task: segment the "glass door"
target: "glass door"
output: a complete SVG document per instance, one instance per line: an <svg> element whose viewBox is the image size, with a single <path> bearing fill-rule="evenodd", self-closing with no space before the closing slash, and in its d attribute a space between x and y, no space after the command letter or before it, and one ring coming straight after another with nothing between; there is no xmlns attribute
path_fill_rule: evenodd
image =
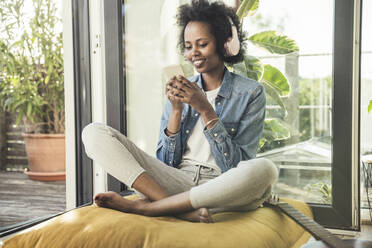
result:
<svg viewBox="0 0 372 248"><path fill-rule="evenodd" d="M316 220L327 227L349 229L358 229L358 210L357 191L355 187L359 159L358 150L358 105L355 101L359 82L354 78L359 69L354 67L354 55L360 54L353 45L354 33L354 1L343 0L335 1L302 1L288 0L284 1L264 0L254 14L243 18L243 30L247 32L247 37L265 31L273 31L287 36L296 41L300 52L281 55L268 53L248 39L248 55L258 57L262 63L278 69L289 86L288 92L276 98L268 94L266 124L259 155L270 158L281 167L280 177L274 191L283 197L289 197L308 202L314 211ZM161 69L170 64L185 64L184 60L177 50L177 38L179 33L175 24L175 17L178 6L191 1L158 0L152 1L125 0L121 5L120 48L110 47L112 54L123 54L120 66L123 71L123 93L125 107L121 113L125 113L126 126L125 131L129 138L145 151L154 155L159 131L160 117L165 98L164 90L165 80ZM105 37L115 37L119 35L114 30ZM225 1L234 6L236 1ZM192 70L185 73L189 75L193 74Z"/></svg>

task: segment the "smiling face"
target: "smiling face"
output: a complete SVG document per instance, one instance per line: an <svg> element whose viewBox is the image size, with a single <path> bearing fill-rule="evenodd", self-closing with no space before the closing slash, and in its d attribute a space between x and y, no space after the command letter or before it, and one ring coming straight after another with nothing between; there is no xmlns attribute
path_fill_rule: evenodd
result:
<svg viewBox="0 0 372 248"><path fill-rule="evenodd" d="M222 60L217 53L216 48L216 42L215 38L210 31L209 25L205 22L193 21L187 24L184 31L184 54L187 60L193 64L195 68L198 73L211 73L223 70L224 64Z"/></svg>

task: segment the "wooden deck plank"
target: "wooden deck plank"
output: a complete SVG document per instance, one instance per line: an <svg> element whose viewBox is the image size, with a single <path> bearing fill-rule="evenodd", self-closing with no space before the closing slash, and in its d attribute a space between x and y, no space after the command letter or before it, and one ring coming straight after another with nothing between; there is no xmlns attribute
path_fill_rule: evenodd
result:
<svg viewBox="0 0 372 248"><path fill-rule="evenodd" d="M43 216L60 212L65 210L66 201L65 200L65 181L55 182L41 182L28 179L28 176L20 172L6 172L0 171L0 228L9 225Z"/></svg>

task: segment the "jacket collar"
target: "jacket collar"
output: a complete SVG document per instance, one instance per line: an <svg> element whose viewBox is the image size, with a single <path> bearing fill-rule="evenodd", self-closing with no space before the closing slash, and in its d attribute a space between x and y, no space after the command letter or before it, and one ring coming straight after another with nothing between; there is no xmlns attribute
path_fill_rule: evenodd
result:
<svg viewBox="0 0 372 248"><path fill-rule="evenodd" d="M220 91L219 89L218 95L223 97L226 98L230 98L231 93L232 89L232 73L225 67L223 80L221 86ZM197 85L204 91L202 87L202 79L201 74L198 74L194 81L197 80Z"/></svg>

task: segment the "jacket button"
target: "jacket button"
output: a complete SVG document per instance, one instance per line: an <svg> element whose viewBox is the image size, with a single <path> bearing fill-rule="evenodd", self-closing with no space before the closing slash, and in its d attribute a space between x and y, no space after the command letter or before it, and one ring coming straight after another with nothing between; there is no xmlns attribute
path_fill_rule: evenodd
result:
<svg viewBox="0 0 372 248"><path fill-rule="evenodd" d="M221 103L222 102L218 102L217 105L220 105Z"/></svg>
<svg viewBox="0 0 372 248"><path fill-rule="evenodd" d="M195 116L198 116L198 113L195 113Z"/></svg>
<svg viewBox="0 0 372 248"><path fill-rule="evenodd" d="M225 156L229 155L225 152L224 155Z"/></svg>
<svg viewBox="0 0 372 248"><path fill-rule="evenodd" d="M218 134L216 133L214 133L214 135L216 138Z"/></svg>
<svg viewBox="0 0 372 248"><path fill-rule="evenodd" d="M188 134L189 132L189 130L184 131Z"/></svg>
<svg viewBox="0 0 372 248"><path fill-rule="evenodd" d="M234 132L236 130L233 128L231 128L231 131Z"/></svg>

